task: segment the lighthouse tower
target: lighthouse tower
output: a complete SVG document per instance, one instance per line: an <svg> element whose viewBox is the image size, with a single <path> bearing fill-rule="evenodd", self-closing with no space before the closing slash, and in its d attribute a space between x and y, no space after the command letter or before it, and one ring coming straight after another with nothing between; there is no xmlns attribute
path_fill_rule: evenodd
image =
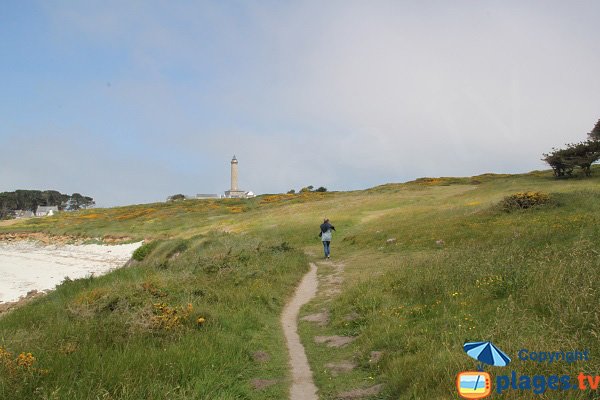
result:
<svg viewBox="0 0 600 400"><path fill-rule="evenodd" d="M230 191L238 191L238 161L234 154L232 161L231 159L231 187Z"/></svg>
<svg viewBox="0 0 600 400"><path fill-rule="evenodd" d="M238 183L238 161L234 154L232 161L231 162L231 187L229 191L225 191L225 197L230 198L243 198L247 197L247 193L243 190L239 190Z"/></svg>

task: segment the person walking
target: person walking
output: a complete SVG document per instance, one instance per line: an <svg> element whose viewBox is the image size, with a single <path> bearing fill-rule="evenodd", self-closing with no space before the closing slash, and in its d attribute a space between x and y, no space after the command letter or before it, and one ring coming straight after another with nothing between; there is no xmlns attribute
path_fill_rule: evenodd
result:
<svg viewBox="0 0 600 400"><path fill-rule="evenodd" d="M325 258L330 258L330 245L332 237L332 231L335 231L335 227L329 223L329 219L325 218L323 224L320 225L320 231L319 235L321 238L324 248Z"/></svg>

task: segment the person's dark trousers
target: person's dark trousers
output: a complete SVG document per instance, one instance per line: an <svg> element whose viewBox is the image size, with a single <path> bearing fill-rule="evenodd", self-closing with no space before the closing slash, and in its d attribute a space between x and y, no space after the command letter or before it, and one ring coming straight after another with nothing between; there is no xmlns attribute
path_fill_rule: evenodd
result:
<svg viewBox="0 0 600 400"><path fill-rule="evenodd" d="M329 257L330 253L330 241L323 241L323 242L325 257Z"/></svg>

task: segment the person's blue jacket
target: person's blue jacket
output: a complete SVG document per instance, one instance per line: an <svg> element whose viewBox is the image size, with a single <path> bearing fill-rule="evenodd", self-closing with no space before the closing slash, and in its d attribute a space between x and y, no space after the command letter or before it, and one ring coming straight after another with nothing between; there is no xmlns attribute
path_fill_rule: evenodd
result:
<svg viewBox="0 0 600 400"><path fill-rule="evenodd" d="M328 222L326 222L320 225L320 227L321 233L320 231L321 240L324 241L331 241L332 237L332 231L335 231L335 227Z"/></svg>

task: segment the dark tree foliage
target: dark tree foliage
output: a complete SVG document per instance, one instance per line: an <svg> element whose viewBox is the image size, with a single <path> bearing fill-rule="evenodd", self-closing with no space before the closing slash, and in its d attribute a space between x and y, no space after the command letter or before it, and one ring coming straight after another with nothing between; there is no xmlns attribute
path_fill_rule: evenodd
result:
<svg viewBox="0 0 600 400"><path fill-rule="evenodd" d="M185 199L185 195L181 194L176 194L168 197L168 201L174 201L183 200Z"/></svg>
<svg viewBox="0 0 600 400"><path fill-rule="evenodd" d="M600 119L599 119L591 132L588 133L590 140L599 141L600 141Z"/></svg>
<svg viewBox="0 0 600 400"><path fill-rule="evenodd" d="M578 167L584 172L586 176L591 176L591 165L600 159L600 142L589 140L587 141L568 145L563 149L553 149L552 153L544 154L543 160L551 166L556 177L566 177L571 176L574 169Z"/></svg>
<svg viewBox="0 0 600 400"><path fill-rule="evenodd" d="M312 191L314 187L313 185L309 185L309 186L301 188L300 191L300 193L310 192Z"/></svg>
<svg viewBox="0 0 600 400"><path fill-rule="evenodd" d="M600 159L600 119L592 131L588 134L589 140L577 143L569 144L564 149L557 149L553 148L551 152L543 154L544 158L542 160L549 164L553 171L556 177L567 177L571 176L575 168L579 168L584 172L585 176L591 176L591 165Z"/></svg>
<svg viewBox="0 0 600 400"><path fill-rule="evenodd" d="M84 209L89 207L95 205L93 198L86 196L84 196L78 193L73 193L67 203L69 210L75 210Z"/></svg>
<svg viewBox="0 0 600 400"><path fill-rule="evenodd" d="M327 188L326 188L322 186L318 188L314 191L319 192L327 192Z"/></svg>
<svg viewBox="0 0 600 400"><path fill-rule="evenodd" d="M53 190L42 191L38 190L17 190L13 192L4 192L0 193L0 218L4 218L15 213L13 212L17 210L31 211L35 213L39 206L58 206L59 210L76 210L82 208L86 208L95 205L93 198L76 193L72 195L62 194L60 192Z"/></svg>

